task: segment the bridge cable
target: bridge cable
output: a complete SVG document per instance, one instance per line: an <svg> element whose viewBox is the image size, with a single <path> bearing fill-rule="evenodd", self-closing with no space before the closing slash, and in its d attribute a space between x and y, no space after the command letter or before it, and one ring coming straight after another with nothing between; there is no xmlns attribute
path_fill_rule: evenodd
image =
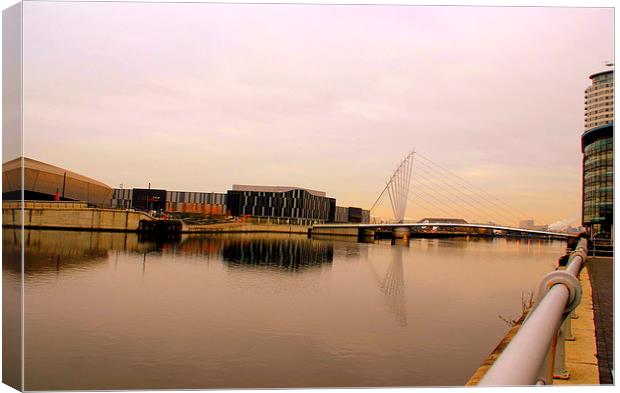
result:
<svg viewBox="0 0 620 393"><path fill-rule="evenodd" d="M470 221L476 221L476 218L479 218L480 212L475 210L475 208L470 208L468 204L463 205L443 195L443 197L447 199L447 201L442 200L435 196L425 189L421 188L419 189L427 194L431 198L437 202L441 204L446 204L448 203L455 207L455 211L458 212L454 218L457 218L457 216L462 216L462 210L466 210L471 218Z"/></svg>
<svg viewBox="0 0 620 393"><path fill-rule="evenodd" d="M475 200L479 200L482 199L486 204L482 204L482 206L494 206L501 211L500 215L504 217L513 217L510 221L515 218L517 222L522 218L512 213L514 212L507 211L501 207L495 202L481 195L474 190L469 189L467 190L474 193L470 196ZM444 173L440 172L426 164L420 161L417 161L422 165L426 166L430 170L447 180L444 182L454 189L458 190ZM468 194L462 193L464 195ZM421 168L419 169L425 170Z"/></svg>
<svg viewBox="0 0 620 393"><path fill-rule="evenodd" d="M476 186L470 183L466 180L452 172L444 168L438 164L427 158L423 156L418 153L417 155L421 158L436 166L459 180L466 185L476 188ZM500 199L485 191L480 188L480 192L499 202L501 204L517 213L526 217L529 217L530 215L525 213L522 211L508 204Z"/></svg>
<svg viewBox="0 0 620 393"><path fill-rule="evenodd" d="M418 194L414 192L413 193L413 194L425 202L431 204L436 207L441 211L449 216L453 214L452 213L448 211L445 210L442 206L435 203L431 201L429 201L425 198ZM412 199L408 198L408 200L413 201ZM428 210L432 213L433 213L430 209Z"/></svg>
<svg viewBox="0 0 620 393"><path fill-rule="evenodd" d="M501 211L496 211L488 206L468 199L468 195L459 191L458 189L451 184L444 181L440 183L431 178L420 175L420 171L431 176L433 175L421 167L420 170L416 173L418 177L427 180L429 185L431 184L439 186L443 190L453 195L469 206L473 206L479 211L475 214L478 216L485 216L491 219L491 221L496 221L499 217L504 221L507 217L509 222L513 220L510 215ZM443 186L444 184L457 192L448 190ZM462 194L465 198L461 197Z"/></svg>
<svg viewBox="0 0 620 393"><path fill-rule="evenodd" d="M478 200L483 199L482 200L487 203L482 206L495 206L502 212L501 215L505 217L512 217L512 219L516 219L517 221L521 218L513 213L508 211L498 206L498 204L474 192L471 196L473 200ZM422 162L418 161L422 165L426 166L430 170L447 180L443 182L449 185L452 189L458 190L452 183L444 173L439 172L435 169ZM462 195L467 195L467 194L461 191ZM419 168L427 172L423 168Z"/></svg>

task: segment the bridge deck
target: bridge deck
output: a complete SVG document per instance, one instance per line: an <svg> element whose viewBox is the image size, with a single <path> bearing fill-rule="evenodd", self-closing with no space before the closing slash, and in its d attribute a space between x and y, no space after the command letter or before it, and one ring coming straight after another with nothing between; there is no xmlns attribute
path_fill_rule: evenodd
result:
<svg viewBox="0 0 620 393"><path fill-rule="evenodd" d="M313 226L313 228L379 228L402 227L416 228L427 227L451 227L476 228L496 230L510 232L515 232L540 235L548 236L567 237L565 238L578 237L578 235L556 232L536 230L493 225L466 223L447 223L443 222L439 223L395 223L373 224L356 224L352 223L342 224L318 224Z"/></svg>

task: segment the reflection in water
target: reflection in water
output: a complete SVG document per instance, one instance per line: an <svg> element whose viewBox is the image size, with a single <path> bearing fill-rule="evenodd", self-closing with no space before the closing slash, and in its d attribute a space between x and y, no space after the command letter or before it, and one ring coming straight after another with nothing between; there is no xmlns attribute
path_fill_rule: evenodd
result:
<svg viewBox="0 0 620 393"><path fill-rule="evenodd" d="M407 313L405 291L406 284L405 283L403 261L403 247L393 247L392 258L384 277L381 279L372 263L367 260L369 266L382 294L383 294L389 309L395 316L400 326L407 327Z"/></svg>
<svg viewBox="0 0 620 393"><path fill-rule="evenodd" d="M293 237L278 235L256 238L240 235L186 236L165 241L160 238L155 238L140 236L134 233L90 232L43 230L25 230L25 274L65 269L84 268L85 263L100 263L108 260L110 251L116 255L116 261L120 252L142 255L142 271L146 270L149 255L159 256L179 254L198 257L202 259L221 258L232 266L242 265L273 266L293 270L297 270L332 262L334 255L333 243L316 241L303 237ZM7 256L5 265L16 272L21 271L19 242L16 229L3 228L3 249ZM352 243L345 250L353 256L359 255L358 247Z"/></svg>
<svg viewBox="0 0 620 393"><path fill-rule="evenodd" d="M252 265L276 267L287 270L297 270L332 262L334 253L332 243L317 242L306 238L283 238L281 239L258 239L236 240L228 242L224 245L222 252L223 260L229 263L230 266L241 265Z"/></svg>
<svg viewBox="0 0 620 393"><path fill-rule="evenodd" d="M24 237L24 271L27 275L38 272L57 271L64 269L72 269L84 267L84 264L96 264L106 261L108 257L108 248L93 246L89 233L77 232L71 232L69 236L58 237L57 231L40 231L24 230ZM12 235L18 230L3 228L3 252L7 255L5 267L15 272L21 271L21 258L18 238Z"/></svg>
<svg viewBox="0 0 620 393"><path fill-rule="evenodd" d="M397 318L401 326L407 326L406 302L405 293L405 283L403 267L403 250L400 246L393 254L391 262L384 279L380 286L382 292L385 296L389 307L392 312Z"/></svg>
<svg viewBox="0 0 620 393"><path fill-rule="evenodd" d="M239 388L462 385L505 333L506 325L496 317L521 310L521 294L537 284L564 246L557 243L538 243L528 248L525 242L454 239L412 240L408 248L391 246L388 241L371 244L312 239L300 235L250 234L190 235L171 241L140 239L135 234L25 230L26 256L24 354L28 372L25 376L26 390L87 390ZM19 240L11 230L3 230L4 252L19 256ZM19 262L2 279L18 279Z"/></svg>

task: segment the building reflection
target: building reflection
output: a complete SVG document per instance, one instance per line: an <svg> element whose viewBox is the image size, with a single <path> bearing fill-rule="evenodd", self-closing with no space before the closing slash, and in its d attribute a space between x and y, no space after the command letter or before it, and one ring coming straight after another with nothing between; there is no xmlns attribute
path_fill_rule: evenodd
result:
<svg viewBox="0 0 620 393"><path fill-rule="evenodd" d="M200 235L184 236L178 239L148 238L132 233L64 231L46 230L24 230L24 270L26 274L67 269L82 269L88 264L104 263L120 253L135 254L146 256L151 255L178 254L205 259L221 259L230 266L251 265L276 267L287 270L297 270L333 262L334 250L332 242L323 242L301 237L259 235ZM17 229L3 227L3 267L17 273L21 272L21 240Z"/></svg>
<svg viewBox="0 0 620 393"><path fill-rule="evenodd" d="M315 241L305 238L255 238L253 239L235 239L225 243L222 252L223 259L229 266L234 267L245 265L263 266L295 271L312 267L317 267L324 264L332 264L334 253L333 243Z"/></svg>
<svg viewBox="0 0 620 393"><path fill-rule="evenodd" d="M122 251L130 253L142 253L157 250L157 245L153 242L139 242L136 233L95 232L40 230L30 230L26 228L23 232L24 240L24 271L26 275L41 272L58 271L66 269L81 269L88 264L98 264L107 261L111 251ZM8 228L3 228L3 267L15 272L21 272L21 243L19 233L20 229Z"/></svg>

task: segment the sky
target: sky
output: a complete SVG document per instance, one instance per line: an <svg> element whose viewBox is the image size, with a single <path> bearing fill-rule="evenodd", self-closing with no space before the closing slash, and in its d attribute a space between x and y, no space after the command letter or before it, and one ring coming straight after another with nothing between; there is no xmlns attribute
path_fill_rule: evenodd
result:
<svg viewBox="0 0 620 393"><path fill-rule="evenodd" d="M342 206L370 207L403 157L413 149L494 196L543 225L561 220L580 221L581 189L580 135L583 131L584 97L590 74L607 69L604 63L613 59L613 10L609 8L467 7L117 3L83 3L27 2L24 6L23 55L24 155L92 177L114 187L147 187L192 191L225 192L232 184L293 185L324 191ZM431 214L411 202L406 216L413 218ZM389 203L384 202L372 213L389 217ZM12 158L5 150L3 160Z"/></svg>

